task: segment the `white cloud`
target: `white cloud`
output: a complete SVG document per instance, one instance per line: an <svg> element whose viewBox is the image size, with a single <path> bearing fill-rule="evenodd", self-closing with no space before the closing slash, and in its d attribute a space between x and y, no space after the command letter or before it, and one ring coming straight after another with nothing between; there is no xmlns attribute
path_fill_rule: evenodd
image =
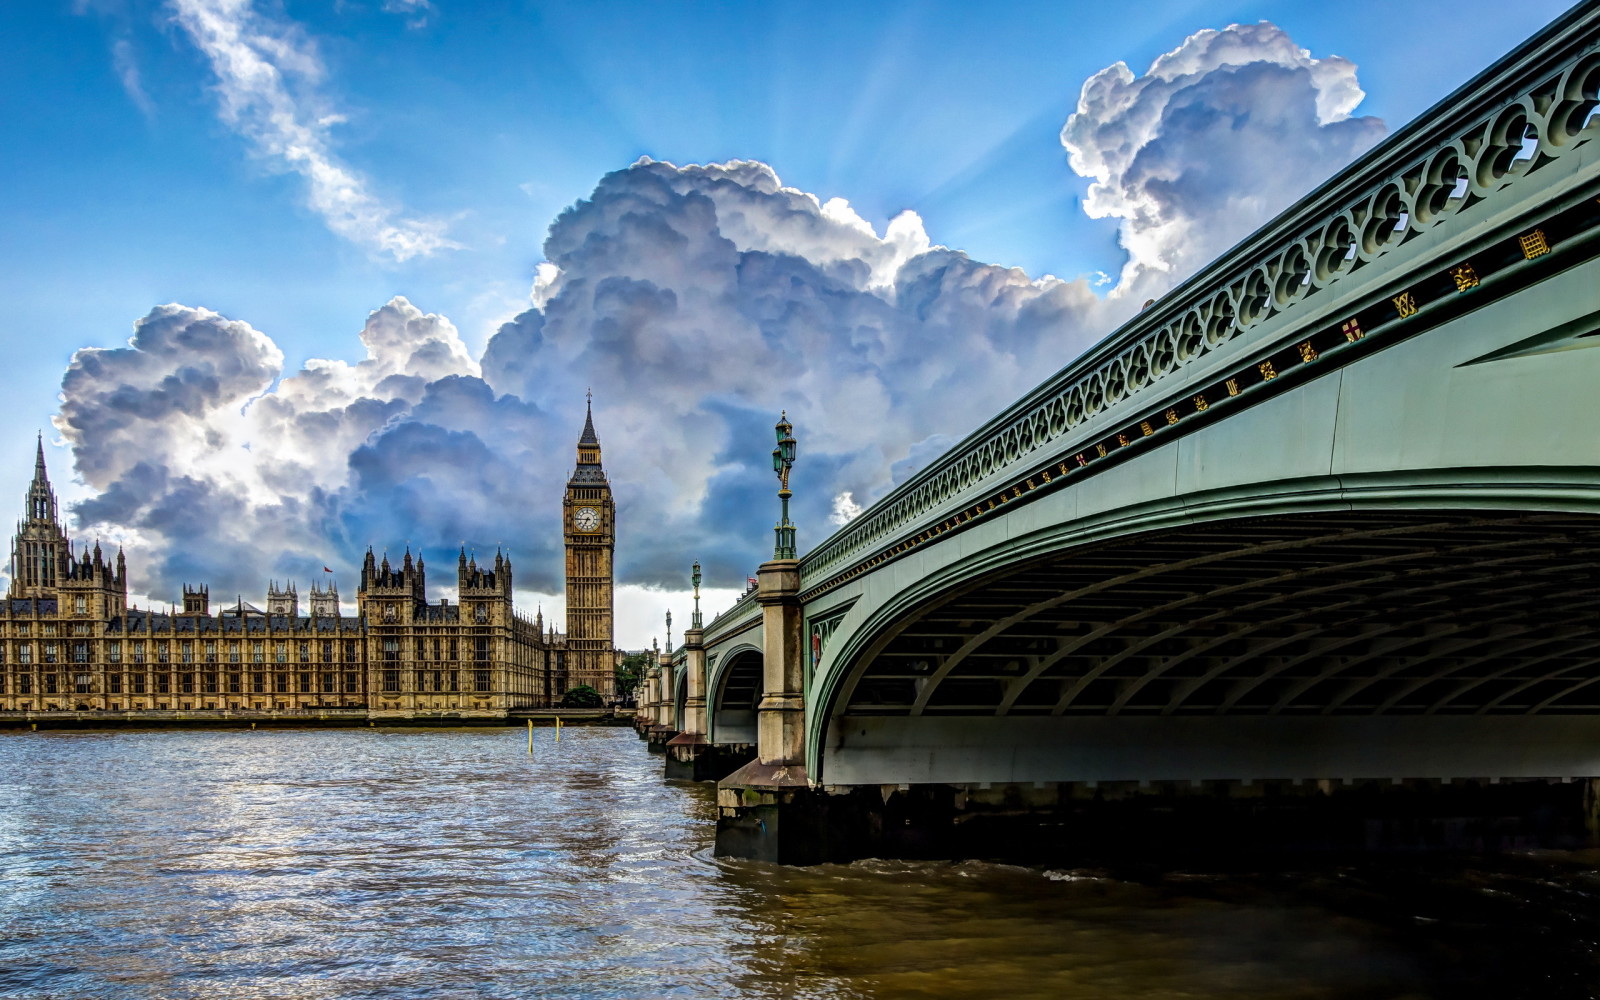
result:
<svg viewBox="0 0 1600 1000"><path fill-rule="evenodd" d="M1349 117L1364 96L1351 61L1335 56L1315 59L1275 25L1264 22L1199 32L1153 62L1144 75L1136 77L1121 61L1099 72L1084 84L1078 104L1060 134L1072 168L1092 180L1084 206L1091 217L1121 219L1120 240L1128 255L1117 293L1141 299L1159 294L1235 243L1381 138L1385 129L1378 119Z"/></svg>
<svg viewBox="0 0 1600 1000"><path fill-rule="evenodd" d="M384 0L382 8L385 12L408 16L407 27L418 28L425 26L428 15L434 13L435 9L430 0Z"/></svg>
<svg viewBox="0 0 1600 1000"><path fill-rule="evenodd" d="M280 168L300 175L307 184L307 202L334 233L370 250L402 261L458 246L446 237L443 221L405 217L371 191L367 179L336 156L327 131L343 117L324 107L315 90L326 73L313 44L294 23L269 17L255 10L250 0L170 0L177 22L209 62L216 76L222 119L253 144L257 153Z"/></svg>
<svg viewBox="0 0 1600 1000"><path fill-rule="evenodd" d="M79 351L65 377L59 426L94 497L77 508L83 526L134 533L151 547L129 556L153 594L205 579L222 591L259 589L260 578L354 564L367 544L421 547L436 561L461 545L512 550L519 585L545 595L561 589L559 505L582 421L583 389L595 387L595 419L619 507L619 573L633 630L662 588L681 589L690 561L703 563L708 584L737 590L772 551L777 483L769 464L774 420L786 408L800 440L792 509L804 550L1114 327L1147 294L1155 294L1342 164L1382 126L1348 116L1360 94L1349 65L1309 59L1270 25L1195 36L1138 79L1120 65L1095 76L1063 134L1076 166L1095 178L1090 208L1121 219L1130 257L1119 286L1102 300L1085 280L1036 279L933 244L915 212L901 213L878 230L845 202L786 188L768 165L748 161L682 166L645 159L608 175L551 224L526 310L500 328L475 360L450 321L397 298L371 313L360 332L361 362L313 360L284 378L281 353L262 332L199 308L160 306L140 322L128 349ZM649 637L619 630L619 642L636 647ZM1249 152L1272 156L1271 167L1240 161Z"/></svg>
<svg viewBox="0 0 1600 1000"><path fill-rule="evenodd" d="M113 67L125 92L137 108L147 116L154 115L154 106L142 84L140 73L131 42L128 38L117 38L112 45Z"/></svg>
<svg viewBox="0 0 1600 1000"><path fill-rule="evenodd" d="M853 495L849 490L834 496L832 512L829 519L831 524L843 526L860 514L864 509L861 505L855 502Z"/></svg>

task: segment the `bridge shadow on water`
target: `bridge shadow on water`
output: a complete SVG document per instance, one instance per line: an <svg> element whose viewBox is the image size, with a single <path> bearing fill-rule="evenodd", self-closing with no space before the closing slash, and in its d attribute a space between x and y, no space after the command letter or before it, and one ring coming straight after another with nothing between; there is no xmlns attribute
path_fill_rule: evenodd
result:
<svg viewBox="0 0 1600 1000"><path fill-rule="evenodd" d="M1514 998L1561 1000L1595 997L1600 973L1595 937L1600 928L1600 882L1593 855L1530 854L1493 859L1324 863L1313 866L1191 866L1179 869L1132 863L1101 868L1055 869L989 863L867 861L800 869L745 862L727 864L727 878L744 888L745 905L726 915L749 922L754 933L735 980L747 996L1009 998L1039 997Z"/></svg>

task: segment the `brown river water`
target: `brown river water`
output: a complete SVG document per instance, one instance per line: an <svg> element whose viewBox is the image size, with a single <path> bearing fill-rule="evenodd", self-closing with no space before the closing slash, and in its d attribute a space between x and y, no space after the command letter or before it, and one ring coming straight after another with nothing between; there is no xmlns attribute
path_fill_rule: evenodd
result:
<svg viewBox="0 0 1600 1000"><path fill-rule="evenodd" d="M722 998L1291 998L1567 998L1600 996L1600 858L1550 854L1422 863L1404 859L1271 871L1132 871L884 861L793 869L712 858L715 813L710 787L662 781L661 765L627 729L539 730L530 756L524 730L366 730L337 731L0 733L0 996L35 998Z"/></svg>

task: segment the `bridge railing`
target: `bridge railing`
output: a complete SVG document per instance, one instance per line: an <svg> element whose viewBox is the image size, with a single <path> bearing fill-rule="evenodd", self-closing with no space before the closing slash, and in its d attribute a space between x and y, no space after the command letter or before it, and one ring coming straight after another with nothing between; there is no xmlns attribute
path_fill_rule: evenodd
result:
<svg viewBox="0 0 1600 1000"><path fill-rule="evenodd" d="M896 545L965 498L980 492L1021 459L1051 447L1070 455L1089 424L1103 429L1100 415L1183 384L1184 376L1226 345L1272 335L1279 317L1307 301L1327 298L1328 291L1432 230L1470 228L1480 208L1600 135L1600 9L1574 8L1131 320L822 542L801 560L803 587Z"/></svg>

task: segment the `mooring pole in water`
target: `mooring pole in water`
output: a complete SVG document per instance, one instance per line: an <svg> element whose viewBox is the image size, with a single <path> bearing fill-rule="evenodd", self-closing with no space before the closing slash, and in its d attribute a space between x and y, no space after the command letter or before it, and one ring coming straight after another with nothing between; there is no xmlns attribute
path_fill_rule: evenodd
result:
<svg viewBox="0 0 1600 1000"><path fill-rule="evenodd" d="M533 740L534 736L533 729L533 724L531 718L528 721L527 731L528 741L528 747L527 752L531 755L533 751Z"/></svg>
<svg viewBox="0 0 1600 1000"><path fill-rule="evenodd" d="M256 729L256 723L252 722L250 727L252 731Z"/></svg>
<svg viewBox="0 0 1600 1000"><path fill-rule="evenodd" d="M555 734L555 739L558 743L560 740L561 726L561 718L558 714L556 717Z"/></svg>

